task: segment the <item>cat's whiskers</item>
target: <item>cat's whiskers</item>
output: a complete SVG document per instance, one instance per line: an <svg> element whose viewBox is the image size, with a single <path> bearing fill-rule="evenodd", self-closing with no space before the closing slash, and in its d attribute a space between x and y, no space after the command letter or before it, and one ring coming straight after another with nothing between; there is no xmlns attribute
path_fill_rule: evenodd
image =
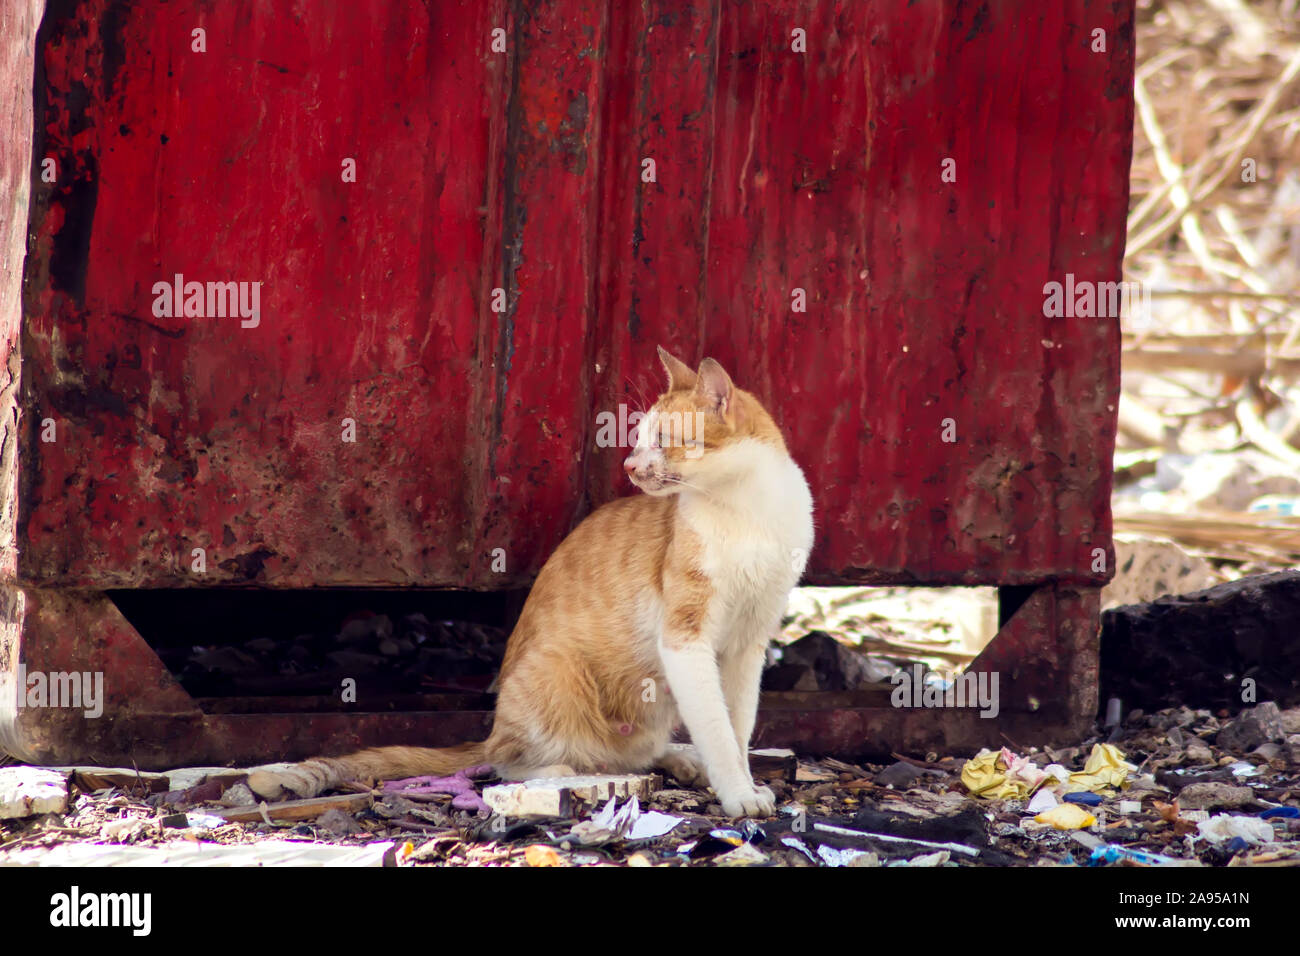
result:
<svg viewBox="0 0 1300 956"><path fill-rule="evenodd" d="M666 475L661 479L666 483L670 483L684 487L696 492L706 497L712 498L713 496L709 490L701 486L689 482L682 478L676 476Z"/></svg>
<svg viewBox="0 0 1300 956"><path fill-rule="evenodd" d="M626 381L637 393L636 398L640 404L634 406L632 410L644 415L648 406L647 397L639 381L634 381L629 377Z"/></svg>

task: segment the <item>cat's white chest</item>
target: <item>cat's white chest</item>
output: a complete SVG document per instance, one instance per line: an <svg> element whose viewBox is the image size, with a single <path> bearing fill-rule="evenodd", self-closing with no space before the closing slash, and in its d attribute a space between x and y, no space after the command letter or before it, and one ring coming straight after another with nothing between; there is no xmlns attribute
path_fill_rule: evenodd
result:
<svg viewBox="0 0 1300 956"><path fill-rule="evenodd" d="M709 577L716 603L714 609L728 624L722 630L766 628L783 613L789 593L801 577L813 543L812 497L801 471L789 457L775 453L767 467L756 471L756 479L733 490L734 500L722 502L699 499L682 501L682 517L701 544L700 567Z"/></svg>

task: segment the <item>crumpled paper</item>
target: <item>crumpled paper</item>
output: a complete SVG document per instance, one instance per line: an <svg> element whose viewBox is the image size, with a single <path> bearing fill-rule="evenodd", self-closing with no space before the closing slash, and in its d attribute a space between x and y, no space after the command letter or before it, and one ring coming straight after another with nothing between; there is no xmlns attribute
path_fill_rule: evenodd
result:
<svg viewBox="0 0 1300 956"><path fill-rule="evenodd" d="M611 798L600 812L595 814L588 820L579 822L570 830L570 835L584 846L594 846L620 839L631 841L658 837L664 835L681 823L683 818L655 811L643 811L637 798L633 795L620 810L617 806L617 798Z"/></svg>

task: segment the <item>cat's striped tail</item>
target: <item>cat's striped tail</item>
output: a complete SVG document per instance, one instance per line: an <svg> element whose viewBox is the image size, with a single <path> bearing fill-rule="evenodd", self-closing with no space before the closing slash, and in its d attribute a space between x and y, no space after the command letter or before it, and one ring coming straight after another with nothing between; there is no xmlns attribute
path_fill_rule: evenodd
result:
<svg viewBox="0 0 1300 956"><path fill-rule="evenodd" d="M440 776L452 774L460 770L487 763L487 741L437 749L402 746L373 748L336 758L313 758L282 770L254 769L249 773L247 784L254 793L267 799L286 797L312 797L344 781L357 780L390 780L429 775Z"/></svg>

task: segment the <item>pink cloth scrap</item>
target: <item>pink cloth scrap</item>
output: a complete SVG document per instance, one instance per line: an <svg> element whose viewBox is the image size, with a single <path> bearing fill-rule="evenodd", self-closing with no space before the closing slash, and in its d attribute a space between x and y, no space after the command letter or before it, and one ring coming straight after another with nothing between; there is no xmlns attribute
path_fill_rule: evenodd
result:
<svg viewBox="0 0 1300 956"><path fill-rule="evenodd" d="M417 794L433 794L444 793L453 795L452 807L459 809L491 812L488 806L479 795L471 778L485 776L492 771L491 765L480 765L462 770L453 775L444 777L420 776L394 781L389 781L384 784L384 791L400 795L404 793Z"/></svg>

